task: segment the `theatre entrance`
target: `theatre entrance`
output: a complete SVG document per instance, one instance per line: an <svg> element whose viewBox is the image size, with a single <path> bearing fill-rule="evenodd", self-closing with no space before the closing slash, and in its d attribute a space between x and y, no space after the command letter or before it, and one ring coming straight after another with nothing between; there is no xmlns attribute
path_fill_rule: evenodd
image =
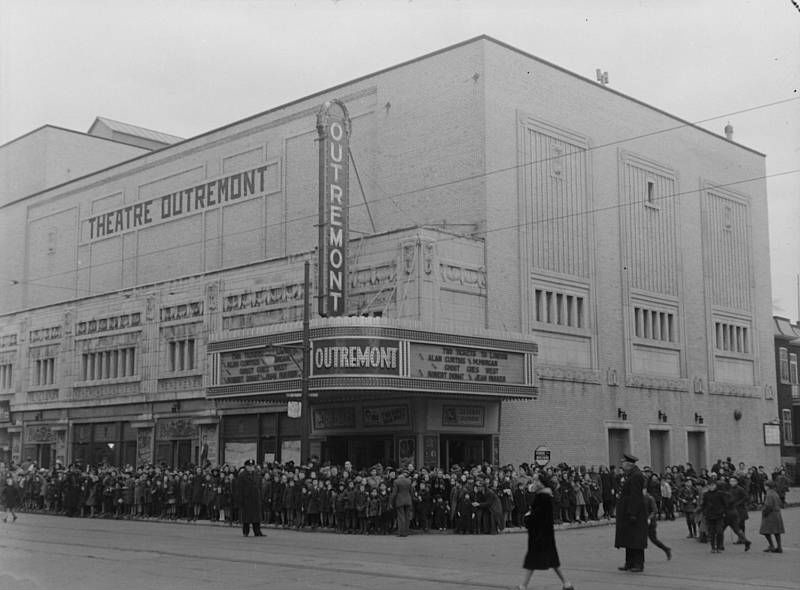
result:
<svg viewBox="0 0 800 590"><path fill-rule="evenodd" d="M481 464L485 461L491 461L491 436L440 435L440 455L442 464L448 471L453 465L458 464L464 467Z"/></svg>
<svg viewBox="0 0 800 590"><path fill-rule="evenodd" d="M392 436L361 436L359 437L329 437L321 444L321 461L330 461L332 465L343 465L346 461L350 461L355 469L367 468L379 462L384 466L394 462L394 440Z"/></svg>

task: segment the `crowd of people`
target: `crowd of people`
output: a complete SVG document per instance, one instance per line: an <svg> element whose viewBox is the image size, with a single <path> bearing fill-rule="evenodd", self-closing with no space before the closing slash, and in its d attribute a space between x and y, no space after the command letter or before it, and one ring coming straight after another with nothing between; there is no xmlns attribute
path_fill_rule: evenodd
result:
<svg viewBox="0 0 800 590"><path fill-rule="evenodd" d="M313 460L305 465L271 463L238 468L228 465L210 465L172 469L165 465L128 466L57 464L51 469L41 469L34 463L0 465L0 493L10 517L9 507L24 512L39 512L89 518L148 519L221 522L230 525L243 524L245 477L256 485L258 518L247 516L254 523L293 529L326 529L347 534L397 534L399 516L408 519L408 528L421 532L448 531L459 534L495 534L509 527L521 527L534 495L529 486L533 478L540 479L552 492L553 524L587 522L613 518L626 474L620 466L520 465L454 465L450 470L376 465L358 469L349 462L337 466ZM774 482L779 501L784 502L790 481L781 467L768 474L764 468L733 464L729 460L716 462L710 469L695 470L691 464L667 467L660 474L644 467L645 489L654 503L654 519L675 519L678 512L683 513L690 535L717 548L715 529L719 502L711 505L707 491L713 485L728 494L721 502L727 508L733 495L741 532L749 509L764 505L769 482ZM398 515L397 479L408 478L410 499Z"/></svg>

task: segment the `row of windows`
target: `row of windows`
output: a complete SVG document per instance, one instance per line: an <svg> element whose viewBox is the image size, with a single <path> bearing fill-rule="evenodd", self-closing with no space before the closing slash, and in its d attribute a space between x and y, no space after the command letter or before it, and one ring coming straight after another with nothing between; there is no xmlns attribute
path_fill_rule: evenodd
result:
<svg viewBox="0 0 800 590"><path fill-rule="evenodd" d="M779 377L782 384L787 384L798 385L798 358L796 353L788 353L788 350L784 347L779 347L779 357L780 373Z"/></svg>
<svg viewBox="0 0 800 590"><path fill-rule="evenodd" d="M82 354L81 373L81 381L89 381L119 378L133 376L135 372L135 365L136 349L131 347L114 350L88 353Z"/></svg>
<svg viewBox="0 0 800 590"><path fill-rule="evenodd" d="M13 365L9 363L0 365L0 390L8 390L12 389L13 383Z"/></svg>
<svg viewBox="0 0 800 590"><path fill-rule="evenodd" d="M636 337L653 340L667 342L675 342L677 338L675 323L675 315L670 312L649 309L639 306L634 306L634 332Z"/></svg>
<svg viewBox="0 0 800 590"><path fill-rule="evenodd" d="M539 322L577 328L585 328L585 298L581 296L562 293L551 290L535 289L535 320Z"/></svg>
<svg viewBox="0 0 800 590"><path fill-rule="evenodd" d="M55 358L45 358L41 359L37 359L32 368L32 385L35 386L51 385L55 383Z"/></svg>
<svg viewBox="0 0 800 590"><path fill-rule="evenodd" d="M715 322L715 349L720 350L746 354L750 354L749 333L748 328L743 326L721 322Z"/></svg>

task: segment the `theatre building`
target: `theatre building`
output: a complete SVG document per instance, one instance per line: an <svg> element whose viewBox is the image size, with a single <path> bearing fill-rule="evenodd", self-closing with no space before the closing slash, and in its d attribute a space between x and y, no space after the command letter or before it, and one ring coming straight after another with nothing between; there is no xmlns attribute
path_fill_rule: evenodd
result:
<svg viewBox="0 0 800 590"><path fill-rule="evenodd" d="M7 255L0 266L0 448L4 459L118 464L299 461L309 456L336 462L436 465L531 462L538 447L549 448L553 461L593 465L616 462L622 451L634 452L656 468L687 461L703 467L722 455L769 466L780 460L776 447L764 444L763 425L776 417L764 154L488 37L479 37L186 139L99 118L87 134L46 126L0 147L0 243Z"/></svg>

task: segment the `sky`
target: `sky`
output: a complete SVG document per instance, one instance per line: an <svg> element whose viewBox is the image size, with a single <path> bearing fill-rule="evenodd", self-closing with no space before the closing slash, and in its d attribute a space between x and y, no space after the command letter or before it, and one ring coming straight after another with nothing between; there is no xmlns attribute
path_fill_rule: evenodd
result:
<svg viewBox="0 0 800 590"><path fill-rule="evenodd" d="M773 314L800 320L800 57L800 3L796 0L343 0L100 0L0 0L0 145L45 124L86 132L97 115L189 138L324 89L483 34L594 80L597 67L609 73L609 87L719 134L727 123L733 124L735 141L765 154L769 205Z"/></svg>

